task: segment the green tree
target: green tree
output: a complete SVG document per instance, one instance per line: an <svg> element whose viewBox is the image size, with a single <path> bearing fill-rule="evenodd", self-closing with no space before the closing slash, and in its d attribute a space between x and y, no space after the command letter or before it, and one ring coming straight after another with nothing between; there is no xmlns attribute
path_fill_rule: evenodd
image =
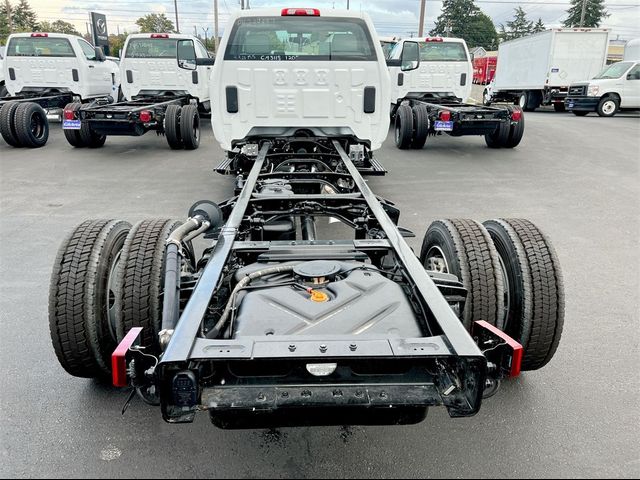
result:
<svg viewBox="0 0 640 480"><path fill-rule="evenodd" d="M494 25L490 18L481 11L475 4L473 0L444 0L441 13L437 19L434 28L430 31L430 35L441 36L447 36L463 38L467 43L471 47L481 46L488 49L494 48L497 44L497 40L498 36Z"/></svg>
<svg viewBox="0 0 640 480"><path fill-rule="evenodd" d="M36 15L29 4L27 0L20 0L18 4L12 7L11 11L12 13L13 32L31 32L37 29L38 24Z"/></svg>
<svg viewBox="0 0 640 480"><path fill-rule="evenodd" d="M599 27L603 20L611 15L605 9L605 0L584 0L586 3L584 21L582 25L580 23L582 12L583 0L571 0L571 5L567 11L568 17L564 20L563 25L565 27Z"/></svg>
<svg viewBox="0 0 640 480"><path fill-rule="evenodd" d="M532 33L537 33L542 32L546 30L546 27L542 21L540 17L534 26L533 25Z"/></svg>
<svg viewBox="0 0 640 480"><path fill-rule="evenodd" d="M534 26L533 22L528 20L525 12L521 7L517 7L515 10L514 20L507 22L507 28L501 27L501 34L504 40L510 40L526 36L532 33Z"/></svg>
<svg viewBox="0 0 640 480"><path fill-rule="evenodd" d="M53 22L42 21L38 24L37 29L40 31L45 32L60 33L80 36L80 33L76 29L74 25L68 22L61 20L57 20Z"/></svg>
<svg viewBox="0 0 640 480"><path fill-rule="evenodd" d="M160 14L152 13L139 18L136 23L140 28L140 33L169 33L175 31L174 25L170 19L163 13Z"/></svg>
<svg viewBox="0 0 640 480"><path fill-rule="evenodd" d="M8 14L11 6L8 0L4 0L0 5L0 45L4 45L9 34L10 34L10 30Z"/></svg>
<svg viewBox="0 0 640 480"><path fill-rule="evenodd" d="M127 36L128 36L127 31L122 34L118 35L110 34L109 37L109 44L110 54L114 56L119 56L120 51L123 47Z"/></svg>

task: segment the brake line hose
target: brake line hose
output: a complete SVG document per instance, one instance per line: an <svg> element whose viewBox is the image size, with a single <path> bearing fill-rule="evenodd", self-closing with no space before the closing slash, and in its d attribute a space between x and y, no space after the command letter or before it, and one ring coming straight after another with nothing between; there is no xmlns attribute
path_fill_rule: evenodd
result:
<svg viewBox="0 0 640 480"><path fill-rule="evenodd" d="M278 266L270 267L256 271L246 276L239 281L231 293L225 308L220 318L212 330L207 333L206 338L211 339L215 339L220 333L224 327L233 308L235 298L238 292L256 279L264 276L293 271L295 265L282 265Z"/></svg>

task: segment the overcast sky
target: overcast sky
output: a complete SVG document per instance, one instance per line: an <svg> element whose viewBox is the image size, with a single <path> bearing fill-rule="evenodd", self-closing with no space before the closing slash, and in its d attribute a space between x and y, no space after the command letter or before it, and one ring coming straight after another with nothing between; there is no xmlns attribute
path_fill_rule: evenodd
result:
<svg viewBox="0 0 640 480"><path fill-rule="evenodd" d="M106 13L109 33L136 31L135 21L138 17L150 12L163 12L175 22L174 1L107 0L102 2L79 0L29 0L40 20L52 20L61 19L74 23L80 32L86 32L85 24L90 10ZM392 35L408 36L412 32L417 32L420 0L350 0L350 9L367 11L372 17L379 34L383 36ZM547 27L561 26L570 0L524 0L520 2L504 0L476 0L477 5L492 18L497 27L512 18L514 8L521 4L531 21L541 18ZM613 38L630 39L640 37L640 0L606 0L606 6L611 15L601 27L612 28ZM180 31L184 33L192 33L196 26L200 35L209 26L208 37L213 33L213 0L177 0ZM319 0L295 0L271 2L256 0L250 0L252 8L264 7L303 6L317 7L321 9L346 8L346 0L337 1ZM222 31L231 12L239 9L239 0L219 0L220 26ZM442 1L427 0L425 32L432 28L442 6Z"/></svg>

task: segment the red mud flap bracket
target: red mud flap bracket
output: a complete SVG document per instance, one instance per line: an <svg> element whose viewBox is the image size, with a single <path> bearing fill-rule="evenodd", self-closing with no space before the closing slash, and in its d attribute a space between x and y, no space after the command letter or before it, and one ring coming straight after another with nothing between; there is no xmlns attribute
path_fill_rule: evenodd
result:
<svg viewBox="0 0 640 480"><path fill-rule="evenodd" d="M128 387L127 366L127 360L132 356L131 347L136 344L143 329L142 327L133 327L126 335L114 351L112 355L112 381L114 386L119 387Z"/></svg>
<svg viewBox="0 0 640 480"><path fill-rule="evenodd" d="M496 365L490 375L497 379L516 377L520 374L523 353L523 349L522 345L501 330L485 321L476 321L473 326L472 331L472 335L485 356L489 362Z"/></svg>

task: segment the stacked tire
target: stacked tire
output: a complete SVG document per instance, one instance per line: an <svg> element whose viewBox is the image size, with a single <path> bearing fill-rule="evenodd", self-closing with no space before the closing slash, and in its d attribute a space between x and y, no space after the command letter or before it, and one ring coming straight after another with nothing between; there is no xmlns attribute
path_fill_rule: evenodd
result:
<svg viewBox="0 0 640 480"><path fill-rule="evenodd" d="M475 321L484 320L497 327L522 344L524 354L522 370L536 370L548 363L555 353L561 336L564 320L564 292L562 276L557 256L548 238L530 221L523 219L493 219L481 224L472 220L456 219L444 219L433 222L425 234L420 255L420 259L426 269L456 275L468 291L464 307L459 316L462 323L470 331Z"/></svg>
<svg viewBox="0 0 640 480"><path fill-rule="evenodd" d="M143 327L140 343L147 353L159 354L158 335L161 323L165 243L169 235L180 223L172 220L143 220L133 226L124 221L106 220L90 220L82 223L67 237L60 248L54 265L50 286L49 317L50 332L55 352L62 367L70 374L78 377L107 379L111 374L111 353L132 327Z"/></svg>
<svg viewBox="0 0 640 480"><path fill-rule="evenodd" d="M49 136L49 126L45 110L38 104L31 102L23 102L9 101L0 108L0 133L7 144L15 147L40 148L46 144Z"/></svg>

